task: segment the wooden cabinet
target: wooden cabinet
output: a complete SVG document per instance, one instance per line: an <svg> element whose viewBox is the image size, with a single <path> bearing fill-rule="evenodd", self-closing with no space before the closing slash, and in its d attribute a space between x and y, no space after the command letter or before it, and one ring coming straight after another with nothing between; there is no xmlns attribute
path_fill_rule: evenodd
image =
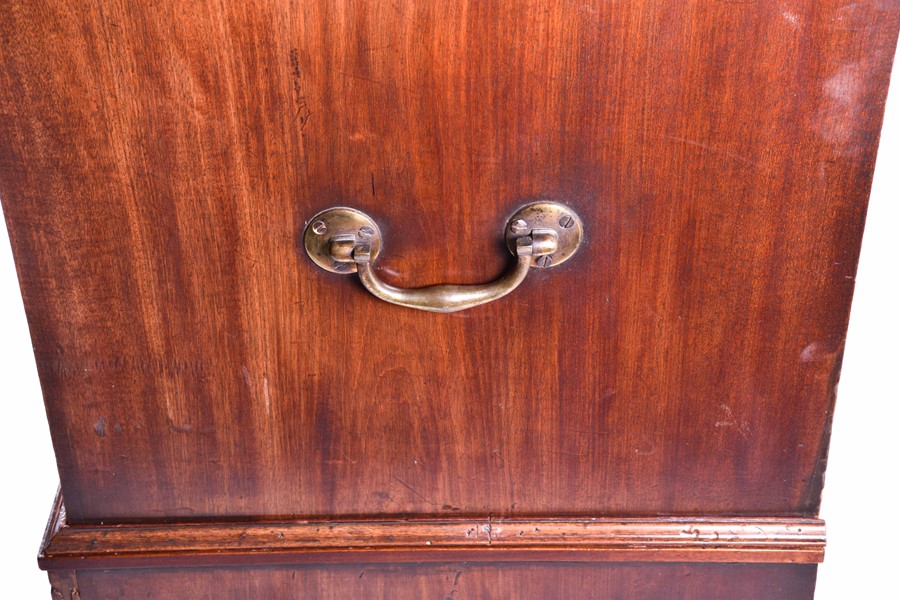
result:
<svg viewBox="0 0 900 600"><path fill-rule="evenodd" d="M0 6L0 191L12 242L60 471L61 495L39 559L60 598L105 598L577 598L811 598L825 537L818 515L834 399L871 176L900 17L896 2L568 2L271 0L244 2L8 2ZM516 210L539 201L559 203L580 220L584 239L566 264L532 268L511 294L466 311L438 314L397 306L373 297L357 278L321 270L304 251L304 233L321 210L348 205L371 216L384 242L371 273L396 288L488 282L518 268L503 241ZM355 237L344 265L356 269L363 240ZM341 241L325 228L330 253ZM532 222L521 236L538 239Z"/></svg>

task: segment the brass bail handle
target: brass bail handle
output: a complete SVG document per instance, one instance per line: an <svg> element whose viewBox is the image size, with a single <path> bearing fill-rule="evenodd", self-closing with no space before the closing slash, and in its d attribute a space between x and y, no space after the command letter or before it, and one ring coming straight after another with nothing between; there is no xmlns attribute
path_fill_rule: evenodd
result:
<svg viewBox="0 0 900 600"><path fill-rule="evenodd" d="M443 313L459 311L490 302L509 294L524 281L531 268L549 268L563 263L575 253L581 243L583 229L581 221L571 209L559 203L543 201L533 203L519 209L509 220L505 229L505 239L510 252L517 258L515 266L492 282L466 285L444 284L412 289L397 288L382 281L376 273L373 264L382 248L383 240L378 224L365 213L352 208L336 207L320 212L311 219L304 232L304 246L311 259L320 267L330 272L346 274L356 271L363 286L377 298L393 304L426 311Z"/></svg>

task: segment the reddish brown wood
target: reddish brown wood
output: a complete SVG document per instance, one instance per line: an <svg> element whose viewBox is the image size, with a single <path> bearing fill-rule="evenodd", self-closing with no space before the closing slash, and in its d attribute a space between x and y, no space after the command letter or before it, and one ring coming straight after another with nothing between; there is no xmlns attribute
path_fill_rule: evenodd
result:
<svg viewBox="0 0 900 600"><path fill-rule="evenodd" d="M824 522L817 519L734 518L552 519L467 519L383 521L368 520L344 521L234 522L114 525L67 525L62 502L59 502L43 543L38 565L45 569L179 568L209 566L359 563L445 563L451 561L484 562L578 562L643 561L666 562L822 562L825 542Z"/></svg>
<svg viewBox="0 0 900 600"><path fill-rule="evenodd" d="M665 514L814 515L819 502L830 418L869 186L900 12L895 3L807 0L792 4L709 2L447 2L105 2L4 2L0 10L0 192L13 243L70 516L76 522L225 516ZM459 315L435 316L377 303L352 280L320 272L298 249L303 220L331 204L351 204L378 218L391 245L379 261L382 276L397 285L486 280L502 271L508 259L497 231L517 205L542 196L570 203L585 220L588 241L580 255L559 269L535 274L513 297Z"/></svg>
<svg viewBox="0 0 900 600"><path fill-rule="evenodd" d="M48 572L48 576L51 587L51 600L81 600L81 597L75 570L53 570Z"/></svg>
<svg viewBox="0 0 900 600"><path fill-rule="evenodd" d="M565 564L537 565L477 564L451 564L441 565L366 566L360 565L327 568L257 569L199 569L180 571L80 571L78 575L83 597L134 600L149 598L190 598L200 600L244 600L248 598L301 598L308 600L347 598L362 598L479 600L487 598L514 598L518 600L578 600L592 598L666 600L812 600L816 568L811 565L769 565L629 564L591 565Z"/></svg>
<svg viewBox="0 0 900 600"><path fill-rule="evenodd" d="M480 0L366 2L323 0L210 1L9 0L0 4L0 199L10 231L71 526L293 520L487 522L639 517L807 519L818 513L834 399L870 182L900 15L892 1L799 0L795 2ZM377 302L352 280L317 270L299 247L305 220L328 205L352 205L375 217L389 242L378 262L380 276L401 287L493 279L508 265L499 230L516 207L543 197L569 204L585 221L586 243L573 261L533 275L511 297L452 316L421 313ZM734 597L727 585L748 585L747 598L809 597L815 570L643 567L572 572L572 598L587 584L640 587L646 573L693 574L690 582L646 584L650 597ZM90 575L85 600L145 579L147 586L120 595L207 589L215 574L134 573ZM267 584L258 572L242 584L237 571L218 572L237 598L250 587L276 591L287 570ZM581 551L595 542L587 528L552 533ZM534 594L551 588L508 574L498 586ZM408 585L432 592L445 582L415 575Z"/></svg>

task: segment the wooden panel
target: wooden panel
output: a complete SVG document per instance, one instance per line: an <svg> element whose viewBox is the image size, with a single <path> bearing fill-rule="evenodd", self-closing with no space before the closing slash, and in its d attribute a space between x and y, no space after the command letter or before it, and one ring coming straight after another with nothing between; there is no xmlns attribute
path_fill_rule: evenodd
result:
<svg viewBox="0 0 900 600"><path fill-rule="evenodd" d="M323 600L370 598L454 600L496 598L513 598L523 600L576 600L588 598L652 600L812 600L816 568L812 565L665 565L637 564L598 565L469 565L462 563L433 566L372 567L359 565L321 569L232 569L168 571L79 571L78 578L81 600L117 599L180 598L227 600L253 598Z"/></svg>
<svg viewBox="0 0 900 600"><path fill-rule="evenodd" d="M868 192L900 12L895 2L826 0L752 3L690 0L613 3L596 0L451 1L251 0L246 2L22 1L0 4L0 193L13 244L70 517L73 522L237 516L696 514L814 515L819 503L830 421ZM458 315L421 314L376 302L350 280L320 272L303 255L298 243L305 218L332 204L351 204L378 218L389 243L378 265L384 279L403 286L494 278L508 262L497 231L517 206L539 197L567 202L584 219L588 242L574 261L532 277L508 299Z"/></svg>

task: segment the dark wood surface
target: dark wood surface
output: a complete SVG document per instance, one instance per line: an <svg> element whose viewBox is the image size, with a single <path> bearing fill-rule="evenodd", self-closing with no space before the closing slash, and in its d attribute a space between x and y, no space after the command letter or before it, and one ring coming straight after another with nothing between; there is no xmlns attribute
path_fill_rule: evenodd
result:
<svg viewBox="0 0 900 600"><path fill-rule="evenodd" d="M78 584L76 573L74 570L53 570L48 572L48 577L51 587L51 600L82 600Z"/></svg>
<svg viewBox="0 0 900 600"><path fill-rule="evenodd" d="M799 1L794 3L553 1L349 2L4 2L0 7L0 192L13 246L71 522L354 515L496 516L693 514L814 516L819 504L830 423L865 209L900 13L896 2ZM353 281L317 270L299 248L304 219L333 204L353 205L376 217L388 241L378 269L390 283L406 286L492 279L508 264L499 229L517 206L542 197L569 203L585 222L587 241L577 257L559 268L535 274L511 297L455 316L419 313L377 302Z"/></svg>
<svg viewBox="0 0 900 600"><path fill-rule="evenodd" d="M389 567L355 565L325 569L200 569L180 571L79 571L77 575L80 598L116 598L121 600L187 598L202 600L243 600L249 598L272 598L320 600L352 598L438 600L487 600L491 599L556 600L599 598L608 600L812 600L816 568L811 565L724 565L634 564L592 565L562 564L536 565L473 565L458 564Z"/></svg>

